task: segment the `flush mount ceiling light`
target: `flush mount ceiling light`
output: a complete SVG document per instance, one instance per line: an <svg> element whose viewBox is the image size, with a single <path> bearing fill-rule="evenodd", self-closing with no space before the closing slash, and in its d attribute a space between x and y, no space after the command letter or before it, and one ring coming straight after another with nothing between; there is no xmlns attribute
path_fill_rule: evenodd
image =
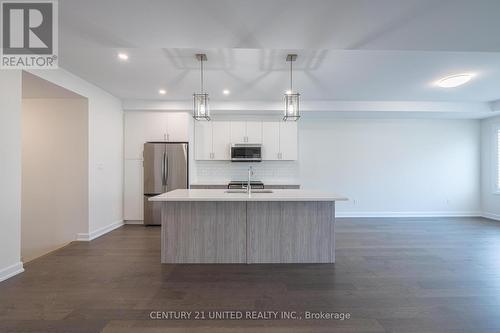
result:
<svg viewBox="0 0 500 333"><path fill-rule="evenodd" d="M452 88L460 86L468 82L472 79L474 75L469 73L463 73L465 74L461 74L453 75L443 78L436 82L436 85L443 88Z"/></svg>
<svg viewBox="0 0 500 333"><path fill-rule="evenodd" d="M129 58L128 54L120 52L119 54L118 52L118 58L123 61L125 61L129 59Z"/></svg>
<svg viewBox="0 0 500 333"><path fill-rule="evenodd" d="M224 95L229 95L230 94L230 90L226 89L224 89L223 92Z"/></svg>
<svg viewBox="0 0 500 333"><path fill-rule="evenodd" d="M193 94L194 105L193 114L193 118L197 120L205 120L209 121L210 119L209 104L209 100L208 93L205 93L204 90L203 62L208 60L206 54L196 54L196 58L201 64L200 68L201 78L201 92Z"/></svg>
<svg viewBox="0 0 500 333"><path fill-rule="evenodd" d="M164 89L159 89L158 93L161 95L165 95L166 94L166 90Z"/></svg>
<svg viewBox="0 0 500 333"><path fill-rule="evenodd" d="M300 118L299 109L299 103L300 93L293 93L293 75L292 77L293 70L292 66L293 62L297 59L297 54L288 54L285 61L290 62L290 89L286 91L284 97L285 103L285 107L283 121L296 121Z"/></svg>

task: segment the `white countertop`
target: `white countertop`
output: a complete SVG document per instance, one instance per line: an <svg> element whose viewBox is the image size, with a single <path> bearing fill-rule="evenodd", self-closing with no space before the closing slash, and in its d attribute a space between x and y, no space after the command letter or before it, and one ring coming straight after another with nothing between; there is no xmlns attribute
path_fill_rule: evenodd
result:
<svg viewBox="0 0 500 333"><path fill-rule="evenodd" d="M169 192L150 198L149 201L344 201L349 199L345 197L331 193L319 191L292 189L280 189L272 190L274 193L257 193L253 192L250 197L247 193L226 193L224 189L180 189Z"/></svg>
<svg viewBox="0 0 500 333"><path fill-rule="evenodd" d="M231 179L226 181L215 181L195 182L190 184L190 185L195 186L209 186L213 185L222 186L227 186L230 181L231 183ZM270 182L266 181L263 181L264 185L271 186L291 186L289 185L295 186L299 185L300 187L301 183L297 181L298 182L282 181L283 182L275 181ZM242 181L245 182L245 180Z"/></svg>

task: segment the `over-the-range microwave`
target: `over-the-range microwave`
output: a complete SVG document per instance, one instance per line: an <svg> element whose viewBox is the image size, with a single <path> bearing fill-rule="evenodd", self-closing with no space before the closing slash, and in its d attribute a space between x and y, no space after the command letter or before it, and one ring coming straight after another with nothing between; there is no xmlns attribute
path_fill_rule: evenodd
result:
<svg viewBox="0 0 500 333"><path fill-rule="evenodd" d="M231 162L262 162L262 144L231 144Z"/></svg>

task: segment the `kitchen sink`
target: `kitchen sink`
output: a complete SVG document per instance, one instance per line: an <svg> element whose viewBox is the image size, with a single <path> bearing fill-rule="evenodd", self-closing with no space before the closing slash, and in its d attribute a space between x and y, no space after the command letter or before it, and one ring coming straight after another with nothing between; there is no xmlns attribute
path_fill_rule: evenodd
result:
<svg viewBox="0 0 500 333"><path fill-rule="evenodd" d="M230 190L225 190L225 193L247 193L247 191L246 190L232 189L228 189ZM254 189L256 190L252 190L251 193L273 193L273 191L271 190L262 190Z"/></svg>
<svg viewBox="0 0 500 333"><path fill-rule="evenodd" d="M252 193L273 193L273 191L271 190L252 190Z"/></svg>

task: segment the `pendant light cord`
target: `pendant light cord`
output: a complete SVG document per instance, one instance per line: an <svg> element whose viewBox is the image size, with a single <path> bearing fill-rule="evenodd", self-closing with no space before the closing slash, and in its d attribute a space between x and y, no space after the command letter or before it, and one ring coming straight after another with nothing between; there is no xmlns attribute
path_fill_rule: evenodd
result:
<svg viewBox="0 0 500 333"><path fill-rule="evenodd" d="M204 88L203 83L204 79L203 74L203 58L200 60L201 64L201 92L203 95L204 91Z"/></svg>

